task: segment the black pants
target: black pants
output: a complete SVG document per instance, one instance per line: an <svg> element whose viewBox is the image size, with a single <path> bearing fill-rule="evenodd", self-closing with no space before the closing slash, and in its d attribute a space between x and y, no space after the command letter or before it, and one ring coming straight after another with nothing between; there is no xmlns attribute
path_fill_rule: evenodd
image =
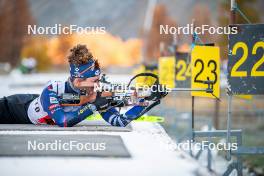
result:
<svg viewBox="0 0 264 176"><path fill-rule="evenodd" d="M30 102L31 102L40 95L34 94L16 94L6 97L0 98L0 124L31 124L31 122L28 116L27 112Z"/></svg>

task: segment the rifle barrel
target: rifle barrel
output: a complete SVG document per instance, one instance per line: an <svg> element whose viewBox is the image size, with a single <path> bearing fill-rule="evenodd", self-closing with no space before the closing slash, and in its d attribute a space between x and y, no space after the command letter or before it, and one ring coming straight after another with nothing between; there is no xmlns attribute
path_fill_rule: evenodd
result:
<svg viewBox="0 0 264 176"><path fill-rule="evenodd" d="M180 91L208 91L208 89L204 88L171 88L169 89L173 92Z"/></svg>

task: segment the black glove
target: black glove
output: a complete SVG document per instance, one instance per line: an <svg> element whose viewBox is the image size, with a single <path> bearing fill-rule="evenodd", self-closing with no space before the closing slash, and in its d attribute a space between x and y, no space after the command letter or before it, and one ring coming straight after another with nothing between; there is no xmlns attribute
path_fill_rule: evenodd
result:
<svg viewBox="0 0 264 176"><path fill-rule="evenodd" d="M166 90L166 89L163 91L161 91L157 88L162 85L157 85L157 86L152 88L153 91L152 91L150 96L145 98L146 100L153 101L157 101L165 97L168 93Z"/></svg>
<svg viewBox="0 0 264 176"><path fill-rule="evenodd" d="M111 104L110 103L111 101L106 97L101 97L101 93L99 92L98 92L96 98L96 100L91 104L94 104L96 108L97 111L102 111L108 109Z"/></svg>

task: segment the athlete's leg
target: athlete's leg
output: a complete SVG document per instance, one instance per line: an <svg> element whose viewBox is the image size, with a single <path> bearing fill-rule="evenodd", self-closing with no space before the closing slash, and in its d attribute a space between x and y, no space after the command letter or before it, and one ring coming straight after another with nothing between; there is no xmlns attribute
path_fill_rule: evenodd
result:
<svg viewBox="0 0 264 176"><path fill-rule="evenodd" d="M6 97L4 97L0 99L0 124L4 124L8 123L6 124L13 122L11 121L15 121L14 120L8 108Z"/></svg>
<svg viewBox="0 0 264 176"><path fill-rule="evenodd" d="M0 102L1 113L0 114L0 123L15 124L26 124L31 123L31 122L28 117L27 113L28 107L31 101L32 101L40 95L32 94L16 94L6 97L2 98Z"/></svg>

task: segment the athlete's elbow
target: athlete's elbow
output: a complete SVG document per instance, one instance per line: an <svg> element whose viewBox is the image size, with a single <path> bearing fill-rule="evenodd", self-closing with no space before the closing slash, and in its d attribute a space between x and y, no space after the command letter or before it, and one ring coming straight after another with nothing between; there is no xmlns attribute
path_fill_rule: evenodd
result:
<svg viewBox="0 0 264 176"><path fill-rule="evenodd" d="M56 121L56 125L60 127L67 127L68 126L66 120L62 119L64 120L60 120Z"/></svg>
<svg viewBox="0 0 264 176"><path fill-rule="evenodd" d="M68 124L66 119L64 115L58 114L55 115L57 116L53 116L53 118L55 122L56 125L60 127L67 127L68 125L66 124Z"/></svg>
<svg viewBox="0 0 264 176"><path fill-rule="evenodd" d="M62 123L56 123L57 126L62 127L68 127L64 125L66 124Z"/></svg>

